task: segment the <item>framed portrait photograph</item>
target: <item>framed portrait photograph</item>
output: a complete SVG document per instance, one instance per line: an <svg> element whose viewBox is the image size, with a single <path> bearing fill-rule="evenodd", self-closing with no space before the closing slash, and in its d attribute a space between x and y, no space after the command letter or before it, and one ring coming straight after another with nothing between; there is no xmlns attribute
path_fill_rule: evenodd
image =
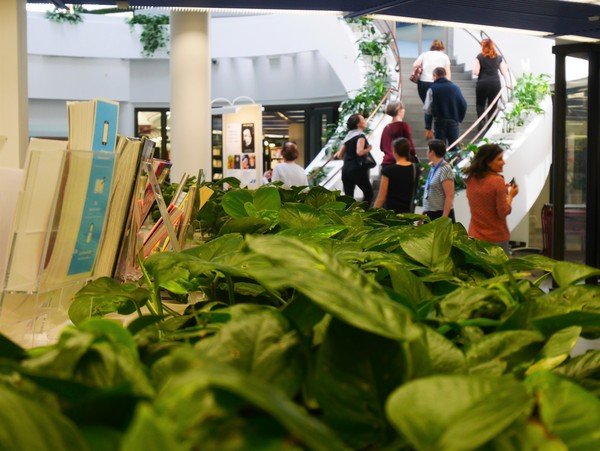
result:
<svg viewBox="0 0 600 451"><path fill-rule="evenodd" d="M242 149L242 153L254 153L254 149L255 145L254 146L255 132L254 123L243 123L242 126L241 133Z"/></svg>

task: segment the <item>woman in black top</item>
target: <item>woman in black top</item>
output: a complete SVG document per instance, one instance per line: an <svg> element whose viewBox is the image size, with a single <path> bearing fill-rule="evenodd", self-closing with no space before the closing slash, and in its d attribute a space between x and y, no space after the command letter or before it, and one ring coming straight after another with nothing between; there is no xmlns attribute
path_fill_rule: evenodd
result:
<svg viewBox="0 0 600 451"><path fill-rule="evenodd" d="M416 186L420 171L416 164L410 162L410 142L405 138L399 138L393 142L393 150L396 160L396 164L390 165L382 168L381 173L382 175L378 195L374 205L377 209L385 205L385 209L390 209L397 213L410 213L414 211L414 198Z"/></svg>
<svg viewBox="0 0 600 451"><path fill-rule="evenodd" d="M482 51L476 58L473 70L473 74L478 76L476 87L476 107L478 118L482 115L488 105L492 103L494 99L501 90L501 82L499 72L502 74L506 81L507 88L511 88L510 79L507 66L503 60L502 56L497 53L492 39L484 39L481 41ZM495 106L488 114L488 119L492 116L495 110ZM483 121L479 123L479 130L484 126Z"/></svg>
<svg viewBox="0 0 600 451"><path fill-rule="evenodd" d="M348 132L339 151L333 156L336 158L344 158L342 170L342 180L345 194L354 198L355 187L358 186L363 193L364 201L370 205L373 198L373 191L369 176L370 168L358 165L358 157L363 156L370 152L371 148L364 133L367 124L363 116L359 114L353 114L348 118L347 123Z"/></svg>

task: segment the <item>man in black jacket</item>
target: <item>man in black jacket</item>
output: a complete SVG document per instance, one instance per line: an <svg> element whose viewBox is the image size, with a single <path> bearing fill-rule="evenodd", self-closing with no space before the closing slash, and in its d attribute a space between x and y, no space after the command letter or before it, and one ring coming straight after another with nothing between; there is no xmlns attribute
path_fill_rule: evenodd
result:
<svg viewBox="0 0 600 451"><path fill-rule="evenodd" d="M426 122L426 139L432 139L431 124L431 116L433 118L435 138L447 142L448 146L458 139L459 135L459 125L463 120L466 114L467 104L459 87L446 78L446 70L442 67L437 67L433 73L433 77L434 81L427 93L424 105L425 112L431 115Z"/></svg>

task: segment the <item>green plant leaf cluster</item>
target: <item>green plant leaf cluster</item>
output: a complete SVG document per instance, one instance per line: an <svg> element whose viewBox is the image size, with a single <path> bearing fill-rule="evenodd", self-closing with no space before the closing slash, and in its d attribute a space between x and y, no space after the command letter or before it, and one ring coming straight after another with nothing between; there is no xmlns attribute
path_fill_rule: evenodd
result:
<svg viewBox="0 0 600 451"><path fill-rule="evenodd" d="M580 336L590 339L600 337L600 287L580 283L599 274L599 269L537 256L508 259L500 248L469 238L464 229L445 218L415 226L420 215L397 215L385 210L365 210L353 200L318 187L290 191L271 186L255 190L240 190L232 180L229 191L209 182L216 192L206 204L214 219L205 218L205 242L183 251L154 254L143 263L147 278L138 285L100 279L87 285L75 298L87 308L72 307L77 326L66 327L55 345L27 350L0 336L0 420L0 449L44 449L52 445L65 449L191 449L440 450L588 450L600 448L600 350L573 357L572 350ZM113 320L116 313L134 311L141 315L125 328ZM167 307L173 297L188 304L181 315ZM559 287L547 293L539 284L551 277ZM109 314L113 319L90 317Z"/></svg>
<svg viewBox="0 0 600 451"><path fill-rule="evenodd" d="M161 49L166 49L169 41L169 34L168 30L169 20L169 15L148 15L137 13L125 21L129 24L132 29L134 25L142 25L142 31L140 37L140 41L142 45L142 55L149 57L155 54L155 52Z"/></svg>
<svg viewBox="0 0 600 451"><path fill-rule="evenodd" d="M55 7L53 11L46 11L45 17L49 20L59 23L77 24L83 22L83 18L81 13L86 12L81 5L73 5L72 9L68 9L57 7Z"/></svg>
<svg viewBox="0 0 600 451"><path fill-rule="evenodd" d="M543 109L539 105L546 96L550 94L550 86L549 82L550 76L546 74L523 73L516 81L513 91L513 107L509 111L505 111L502 118L503 130L508 133L514 132L516 128L524 125L527 118L531 115L538 115L543 113Z"/></svg>

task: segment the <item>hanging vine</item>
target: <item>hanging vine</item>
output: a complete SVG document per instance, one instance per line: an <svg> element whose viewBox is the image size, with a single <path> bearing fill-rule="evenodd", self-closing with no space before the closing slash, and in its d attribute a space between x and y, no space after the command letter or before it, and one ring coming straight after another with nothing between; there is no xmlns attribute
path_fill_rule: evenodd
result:
<svg viewBox="0 0 600 451"><path fill-rule="evenodd" d="M357 42L359 53L357 59L367 63L367 71L362 88L358 90L354 96L342 102L340 106L340 114L338 122L327 126L328 135L327 140L328 154L335 152L340 146L341 140L346 133L346 121L348 116L357 112L367 118L373 112L390 87L390 76L385 58L385 54L392 39L389 33L381 36L374 24L373 19L362 17L354 19L345 19L350 24L356 25L362 33ZM309 175L312 184L316 185L327 176L327 169L323 167L317 167Z"/></svg>
<svg viewBox="0 0 600 451"><path fill-rule="evenodd" d="M140 37L140 41L142 45L142 54L148 57L154 55L156 51L163 49L167 49L169 38L168 26L169 24L169 15L154 15L134 14L131 18L126 21L133 30L134 25L141 25L142 29Z"/></svg>
<svg viewBox="0 0 600 451"><path fill-rule="evenodd" d="M81 13L85 12L82 5L74 5L66 8L55 7L53 11L47 11L45 15L46 18L54 22L61 23L76 24L84 22Z"/></svg>

